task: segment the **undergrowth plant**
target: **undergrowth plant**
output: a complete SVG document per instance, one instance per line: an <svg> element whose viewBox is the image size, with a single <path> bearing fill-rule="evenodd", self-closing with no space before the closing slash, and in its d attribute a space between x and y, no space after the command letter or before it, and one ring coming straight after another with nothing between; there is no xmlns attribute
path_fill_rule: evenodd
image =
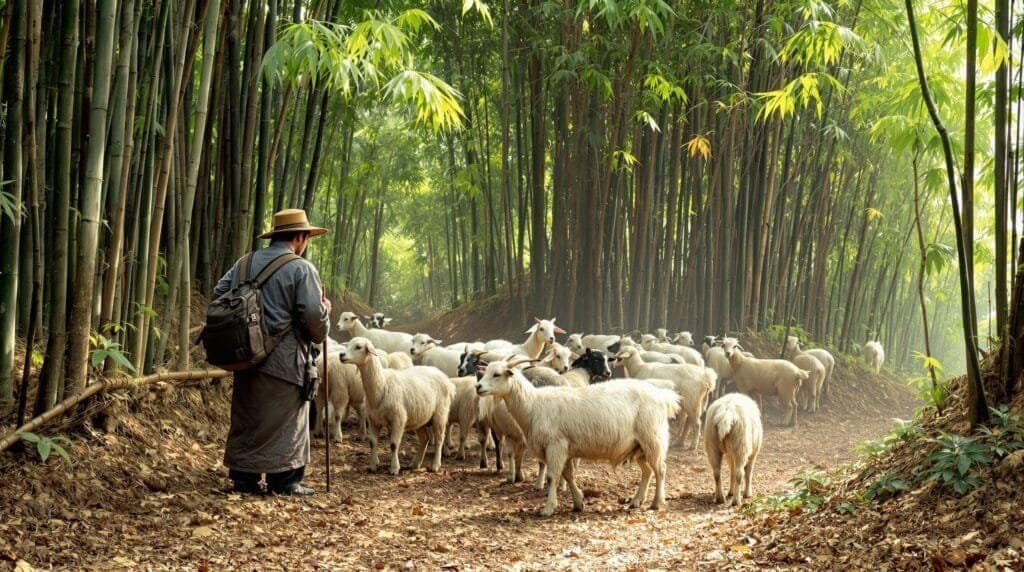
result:
<svg viewBox="0 0 1024 572"><path fill-rule="evenodd" d="M69 468L72 464L71 459L65 448L61 444L71 445L70 439L63 436L48 437L29 432L23 432L18 434L22 440L35 445L35 450L37 458L41 463L45 463L52 453L56 453L64 460Z"/></svg>
<svg viewBox="0 0 1024 572"><path fill-rule="evenodd" d="M785 510L793 511L816 512L821 506L829 501L831 496L826 494L831 483L831 477L825 472L818 469L806 469L796 474L789 482L794 487L794 491L768 495L759 498L749 505L747 510L754 512Z"/></svg>

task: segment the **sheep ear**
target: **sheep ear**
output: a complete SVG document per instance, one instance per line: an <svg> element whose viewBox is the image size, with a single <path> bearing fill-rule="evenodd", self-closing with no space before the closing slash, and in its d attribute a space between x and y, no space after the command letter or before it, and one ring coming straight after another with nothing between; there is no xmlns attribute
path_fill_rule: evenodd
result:
<svg viewBox="0 0 1024 572"><path fill-rule="evenodd" d="M387 353L382 351L376 348L373 348L369 351L374 355L380 357L384 357Z"/></svg>
<svg viewBox="0 0 1024 572"><path fill-rule="evenodd" d="M534 333L537 329L537 325L536 324L532 326L527 330L523 333L531 334Z"/></svg>
<svg viewBox="0 0 1024 572"><path fill-rule="evenodd" d="M437 339L431 338L430 337L429 341L435 344L440 345L442 344L442 341Z"/></svg>
<svg viewBox="0 0 1024 572"><path fill-rule="evenodd" d="M536 323L539 324L543 321L535 316L534 318Z"/></svg>
<svg viewBox="0 0 1024 572"><path fill-rule="evenodd" d="M554 328L554 332L558 334L566 334L567 332L561 328L556 325Z"/></svg>
<svg viewBox="0 0 1024 572"><path fill-rule="evenodd" d="M384 318L383 323L385 325L389 324L392 320L392 318Z"/></svg>

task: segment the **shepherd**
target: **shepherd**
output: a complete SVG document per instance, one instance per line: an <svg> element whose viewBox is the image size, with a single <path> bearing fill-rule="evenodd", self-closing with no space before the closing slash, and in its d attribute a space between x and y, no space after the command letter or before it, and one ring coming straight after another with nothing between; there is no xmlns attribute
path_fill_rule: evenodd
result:
<svg viewBox="0 0 1024 572"><path fill-rule="evenodd" d="M232 392L231 417L224 458L235 493L262 494L260 480L265 475L266 492L285 496L308 496L315 492L301 484L310 457L309 406L319 380L316 365L318 346L328 335L331 304L325 295L318 271L312 263L302 257L311 238L326 233L326 229L310 225L304 209L285 209L273 215L273 229L258 237L270 240L270 245L241 257L216 285L204 335L208 358L214 345L229 346L220 352L247 358L249 362L235 368ZM234 337L212 331L210 318L215 304L232 296L241 297L240 292L251 292L248 331ZM239 351L238 346L250 344L253 337L258 339L258 351ZM221 304L227 310L240 304Z"/></svg>

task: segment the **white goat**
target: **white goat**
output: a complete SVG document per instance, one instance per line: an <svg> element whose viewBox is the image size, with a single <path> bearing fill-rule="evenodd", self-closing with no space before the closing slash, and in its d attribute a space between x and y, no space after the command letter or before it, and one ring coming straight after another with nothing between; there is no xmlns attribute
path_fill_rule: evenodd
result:
<svg viewBox="0 0 1024 572"><path fill-rule="evenodd" d="M875 373L879 374L885 358L885 353L880 341L868 341L864 346L863 350L865 358L870 366L874 369Z"/></svg>
<svg viewBox="0 0 1024 572"><path fill-rule="evenodd" d="M376 472L379 460L377 453L378 438L382 428L388 428L392 455L390 469L391 474L396 475L400 472L399 456L402 438L406 430L415 431L421 448L414 469L419 469L423 464L429 439L432 435L436 445L430 471L439 471L449 413L455 392L455 387L444 374L435 368L419 366L404 370L385 369L381 364L380 353L367 338L355 337L338 353L342 363L351 363L357 366L363 382L370 430L368 434L371 445L369 469Z"/></svg>
<svg viewBox="0 0 1024 572"><path fill-rule="evenodd" d="M725 456L729 465L730 475L729 494L732 498L731 504L738 507L742 505L744 498L750 498L752 494L751 482L755 463L762 444L763 434L760 410L754 401L745 395L736 393L731 393L713 402L707 412L704 436L704 445L715 481L715 503L725 502L722 492L721 479L722 456Z"/></svg>
<svg viewBox="0 0 1024 572"><path fill-rule="evenodd" d="M808 352L798 350L790 355L791 361L798 367L810 373L810 377L802 383L798 396L800 408L805 411L816 412L820 405L821 392L826 374L826 368L818 359Z"/></svg>
<svg viewBox="0 0 1024 572"><path fill-rule="evenodd" d="M668 419L679 410L678 397L670 391L625 380L619 380L578 388L554 387L539 389L534 387L514 368L517 363L500 360L489 364L478 384L478 393L483 396L493 396L504 400L509 411L524 431L530 450L550 468L552 476L562 475L573 495L574 511L583 510L583 495L575 481L574 459L608 460L615 467L631 459L639 464L642 474L639 486L630 506L636 509L644 502L652 473L656 480L656 493L651 509L658 510L664 504L665 477L667 470L666 458L669 442ZM558 478L552 478L548 488L548 497L541 514L550 517L557 505Z"/></svg>
<svg viewBox="0 0 1024 572"><path fill-rule="evenodd" d="M451 427L456 424L459 426L458 458L463 461L466 457L466 442L470 434L471 429L478 426L478 397L476 393L476 376L465 376L449 379L455 387L455 394L449 414L446 436L446 440L451 441ZM486 449L486 432L479 430L481 452Z"/></svg>
<svg viewBox="0 0 1024 572"><path fill-rule="evenodd" d="M727 341L724 347L726 356L729 360L738 391L746 394L757 393L761 398L765 395L776 395L786 412L783 422L795 427L797 420L797 397L801 384L809 378L810 374L788 361L780 359L761 359L750 357L744 354L737 344Z"/></svg>
<svg viewBox="0 0 1024 572"><path fill-rule="evenodd" d="M409 354L401 352L390 352L383 356L382 357L382 364L389 369L398 370L403 370L411 368L414 365L412 359Z"/></svg>
<svg viewBox="0 0 1024 572"><path fill-rule="evenodd" d="M353 338L362 337L370 340L378 350L389 352L399 352L407 354L412 346L412 336L406 333L381 329L367 329L354 312L343 312L339 319L338 326L347 331Z"/></svg>
<svg viewBox="0 0 1024 572"><path fill-rule="evenodd" d="M549 320L543 320L535 318L536 323L525 332L529 337L521 344L489 350L482 354L483 361L488 362L506 358L512 355L523 356L536 360L542 353L547 345L556 342L555 334L566 332L555 324L556 317Z"/></svg>
<svg viewBox="0 0 1024 572"><path fill-rule="evenodd" d="M665 328L657 328L655 331L655 335L658 341L667 343L671 341L668 334L668 330Z"/></svg>
<svg viewBox="0 0 1024 572"><path fill-rule="evenodd" d="M640 379L665 379L674 383L676 392L679 396L682 409L679 418L680 438L684 445L690 428L694 429L693 449L697 447L701 431L700 418L705 408L709 394L713 391L716 385L717 376L714 371L707 367L690 364L681 364L673 365L642 362L636 348L624 348L616 357L616 363L623 366L628 377Z"/></svg>

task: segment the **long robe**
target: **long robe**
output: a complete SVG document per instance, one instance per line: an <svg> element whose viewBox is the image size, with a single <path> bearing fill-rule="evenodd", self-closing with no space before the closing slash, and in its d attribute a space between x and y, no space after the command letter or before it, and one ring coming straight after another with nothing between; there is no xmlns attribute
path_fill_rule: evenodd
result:
<svg viewBox="0 0 1024 572"><path fill-rule="evenodd" d="M270 335L277 335L291 327L264 362L255 368L234 374L230 428L225 449L224 463L228 468L253 473L277 473L305 466L309 461L310 446L309 439L308 404L300 395L312 345L322 342L329 330L329 318L321 300L322 286L316 268L308 261L303 259L290 262L277 271L262 287L261 292L265 325ZM291 251L286 242L273 242L269 247L254 252L249 278L254 276L276 257ZM219 282L213 293L218 296L230 289L240 266L239 260Z"/></svg>

